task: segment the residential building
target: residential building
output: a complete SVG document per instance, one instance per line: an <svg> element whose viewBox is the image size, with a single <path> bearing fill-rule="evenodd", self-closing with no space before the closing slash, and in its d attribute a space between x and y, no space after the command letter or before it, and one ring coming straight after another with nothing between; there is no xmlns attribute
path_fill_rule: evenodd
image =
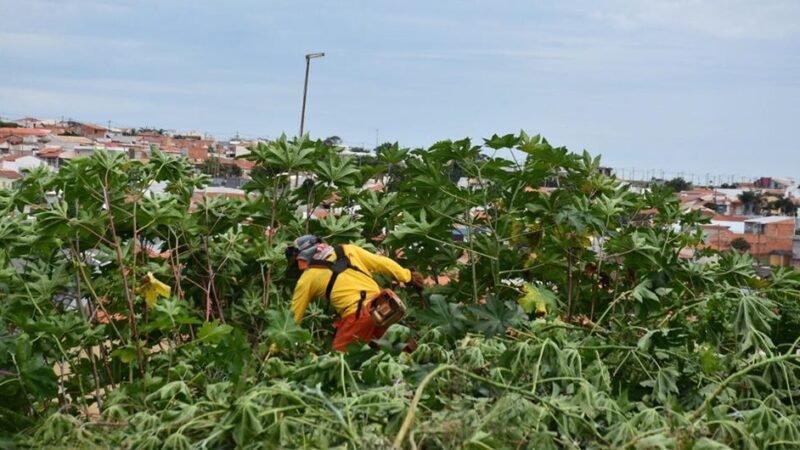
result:
<svg viewBox="0 0 800 450"><path fill-rule="evenodd" d="M740 216L715 216L709 225L704 226L706 246L721 251L727 251L731 249L731 243L735 240L740 239L746 242L749 247L749 252L755 259L777 266L786 266L791 263L793 250L796 221L795 217L779 216L748 218Z"/></svg>
<svg viewBox="0 0 800 450"><path fill-rule="evenodd" d="M67 129L70 134L92 138L103 138L110 130L106 127L90 123L70 122L70 123Z"/></svg>
<svg viewBox="0 0 800 450"><path fill-rule="evenodd" d="M4 154L19 155L30 154L42 147L48 142L51 136L51 130L47 129L33 128L0 128L0 152Z"/></svg>
<svg viewBox="0 0 800 450"><path fill-rule="evenodd" d="M722 215L740 215L744 214L744 207L739 197L744 191L741 189L708 189L702 188L680 192L678 195L686 208L695 209L706 208Z"/></svg>
<svg viewBox="0 0 800 450"><path fill-rule="evenodd" d="M63 161L61 157L64 152L61 147L46 147L36 153L36 157L40 159L52 169L57 170L61 167L62 161Z"/></svg>
<svg viewBox="0 0 800 450"><path fill-rule="evenodd" d="M35 156L29 155L24 156L7 156L0 159L0 170L14 171L20 174L23 170L32 169L42 165L47 165L44 161Z"/></svg>
<svg viewBox="0 0 800 450"><path fill-rule="evenodd" d="M780 178L766 177L762 177L755 181L754 186L765 189L770 189L783 190L787 189L792 188L796 185L795 181L791 178Z"/></svg>
<svg viewBox="0 0 800 450"><path fill-rule="evenodd" d="M77 136L55 135L50 138L48 146L54 147L57 146L65 150L75 150L80 148L89 149L93 148L94 142L92 139L81 136Z"/></svg>
<svg viewBox="0 0 800 450"><path fill-rule="evenodd" d="M35 118L28 117L20 119L15 120L12 122L17 124L21 127L28 128L44 128L44 123L40 120Z"/></svg>
<svg viewBox="0 0 800 450"><path fill-rule="evenodd" d="M9 170L4 170L0 169L0 189L12 189L14 185L18 180L22 178L21 174L15 171Z"/></svg>
<svg viewBox="0 0 800 450"><path fill-rule="evenodd" d="M598 167L597 172L602 175L610 177L614 175L614 171L613 168L609 167Z"/></svg>

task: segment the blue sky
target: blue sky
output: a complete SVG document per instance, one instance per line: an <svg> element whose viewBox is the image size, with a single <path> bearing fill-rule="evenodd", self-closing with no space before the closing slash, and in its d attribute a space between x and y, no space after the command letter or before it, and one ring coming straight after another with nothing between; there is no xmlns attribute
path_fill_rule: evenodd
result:
<svg viewBox="0 0 800 450"><path fill-rule="evenodd" d="M152 126L209 132L221 139L237 132L252 137L298 132L305 52L324 51L328 56L312 62L306 130L316 137L338 135L354 145L374 146L376 139L423 147L443 138L482 137L521 130L542 134L555 144L602 154L606 165L704 178L706 173L729 176L800 176L800 149L796 132L800 115L800 2L793 0L571 0L554 2L453 0L361 1L195 1L0 0L0 116L66 117L125 126Z"/></svg>

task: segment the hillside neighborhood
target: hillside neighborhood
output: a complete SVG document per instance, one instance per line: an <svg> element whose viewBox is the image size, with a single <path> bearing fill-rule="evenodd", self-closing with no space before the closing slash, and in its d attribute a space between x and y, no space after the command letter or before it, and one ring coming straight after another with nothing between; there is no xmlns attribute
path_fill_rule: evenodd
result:
<svg viewBox="0 0 800 450"><path fill-rule="evenodd" d="M209 185L194 195L194 202L213 196L242 197L246 194L241 188L253 168L253 162L241 159L259 141L236 138L220 141L198 132L183 133L160 129L117 128L69 120L43 120L28 117L20 119L0 121L0 189L12 189L16 182L23 178L26 170L42 166L57 170L67 161L101 150L125 153L129 158L148 161L152 147L165 153L187 158L196 169L211 176ZM724 252L732 249L747 251L763 266L800 268L800 236L798 232L798 207L800 203L800 190L795 179L763 177L751 181L719 186L693 186L682 181L675 190L685 208L697 211L710 219L704 227L705 247ZM310 216L318 219L330 214L327 205L320 205ZM646 190L650 184L664 184L665 180L652 179L652 183L631 182L637 189ZM364 188L379 190L384 187L377 180ZM688 250L682 256L692 258L695 252ZM620 175L609 169L604 169L607 175ZM464 179L458 184L467 184L471 181ZM302 183L303 175L298 175L298 182Z"/></svg>

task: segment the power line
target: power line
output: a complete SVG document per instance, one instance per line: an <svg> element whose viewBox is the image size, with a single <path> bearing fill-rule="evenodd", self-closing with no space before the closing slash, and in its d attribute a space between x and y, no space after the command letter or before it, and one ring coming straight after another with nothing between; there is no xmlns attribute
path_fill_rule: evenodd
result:
<svg viewBox="0 0 800 450"><path fill-rule="evenodd" d="M697 185L710 185L719 186L723 184L732 184L744 182L753 182L767 175L762 172L757 174L725 173L721 172L717 173L709 171L702 174L680 170L650 169L644 169L628 166L630 167L610 167L613 173L622 180L627 181L639 181L643 182L657 180L662 180L667 181L676 178L682 178L688 182ZM777 177L780 178L788 178L796 182L794 177Z"/></svg>

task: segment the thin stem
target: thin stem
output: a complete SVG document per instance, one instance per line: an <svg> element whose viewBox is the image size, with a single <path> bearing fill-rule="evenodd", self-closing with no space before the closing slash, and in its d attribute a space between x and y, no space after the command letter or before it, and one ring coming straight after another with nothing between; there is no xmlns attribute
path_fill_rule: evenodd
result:
<svg viewBox="0 0 800 450"><path fill-rule="evenodd" d="M140 336L135 315L133 294L130 289L130 284L128 278L128 274L125 266L120 243L116 230L108 187L108 172L106 172L103 185L103 193L107 207L108 216L114 244L117 260L122 277L125 294L127 300L129 316L129 321L135 344L139 366L140 374L143 380L146 376L145 367L146 361L141 347Z"/></svg>

